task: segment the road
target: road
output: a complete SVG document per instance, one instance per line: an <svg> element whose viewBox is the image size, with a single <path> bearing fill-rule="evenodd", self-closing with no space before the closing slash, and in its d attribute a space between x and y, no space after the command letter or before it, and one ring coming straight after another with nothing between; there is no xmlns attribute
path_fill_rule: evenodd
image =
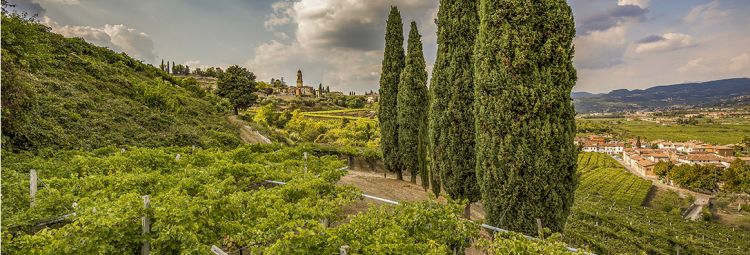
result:
<svg viewBox="0 0 750 255"><path fill-rule="evenodd" d="M686 189L665 184L659 181L658 178L653 177L649 177L642 175L637 171L633 168L617 157L612 157L630 172L646 180L650 180L654 186L663 189L671 190L675 191L684 196L688 195L692 196L696 199L690 207L688 207L692 209L684 215L686 219L696 220L700 218L703 207L708 204L713 195L710 195L696 192Z"/></svg>

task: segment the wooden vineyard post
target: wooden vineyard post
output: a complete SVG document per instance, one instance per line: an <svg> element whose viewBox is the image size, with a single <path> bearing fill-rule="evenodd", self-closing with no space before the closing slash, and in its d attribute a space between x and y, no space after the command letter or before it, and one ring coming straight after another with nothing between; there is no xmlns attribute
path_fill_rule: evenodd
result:
<svg viewBox="0 0 750 255"><path fill-rule="evenodd" d="M305 152L303 153L304 157L304 171L306 174L307 170L307 161L308 155L307 157L307 152Z"/></svg>
<svg viewBox="0 0 750 255"><path fill-rule="evenodd" d="M37 187L38 177L36 170L35 169L31 169L29 173L30 175L30 206L33 206L35 201L35 194L36 196L38 185Z"/></svg>
<svg viewBox="0 0 750 255"><path fill-rule="evenodd" d="M145 210L146 208L146 213L142 218L142 235L146 236L146 239L145 239L143 244L142 245L140 254L143 255L148 255L150 252L150 246L149 241L147 236L150 231L150 218L148 215L148 210L150 207L150 197L151 196L147 195L142 196Z"/></svg>
<svg viewBox="0 0 750 255"><path fill-rule="evenodd" d="M543 229L541 219L537 218L536 220L538 231L538 236L541 240L542 239L544 238L543 233Z"/></svg>

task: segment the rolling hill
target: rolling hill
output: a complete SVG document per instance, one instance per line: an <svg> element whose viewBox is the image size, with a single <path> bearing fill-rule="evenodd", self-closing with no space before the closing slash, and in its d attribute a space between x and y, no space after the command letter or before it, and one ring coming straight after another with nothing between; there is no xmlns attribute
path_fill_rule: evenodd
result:
<svg viewBox="0 0 750 255"><path fill-rule="evenodd" d="M727 107L733 107L745 105L750 105L750 78L734 78L698 83L689 83L672 85L658 86L642 90L638 89L634 90L620 89L603 94L593 94L585 92L576 92L572 94L577 112L581 113L602 112L613 112L662 109L679 109L716 106Z"/></svg>
<svg viewBox="0 0 750 255"><path fill-rule="evenodd" d="M2 17L2 142L4 150L73 149L88 150L108 146L120 146L124 145L147 147L170 146L205 146L234 147L241 142L237 131L226 120L229 111L228 102L202 90L194 80L175 78L157 68L134 59L125 54L92 45L79 38L65 38L59 34L51 33L47 27L14 15Z"/></svg>

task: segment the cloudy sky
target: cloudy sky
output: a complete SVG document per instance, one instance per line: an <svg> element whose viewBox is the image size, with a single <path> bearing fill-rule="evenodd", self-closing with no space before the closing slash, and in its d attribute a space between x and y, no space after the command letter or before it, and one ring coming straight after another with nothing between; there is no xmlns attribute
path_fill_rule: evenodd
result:
<svg viewBox="0 0 750 255"><path fill-rule="evenodd" d="M336 90L361 92L377 89L384 41L384 24L390 5L398 5L408 34L408 21L415 20L423 37L425 56L430 69L436 53L435 19L439 0L158 0L129 1L111 0L10 0L18 9L38 14L38 19L58 33L71 37L81 37L95 44L126 52L139 59L155 64L165 59L194 67L240 65L246 66L263 80L282 77L293 82L297 68L303 69L306 85L322 83ZM577 28L575 63L579 79L574 91L604 92L620 88L636 89L660 85L737 77L750 77L750 0L568 0L574 11Z"/></svg>

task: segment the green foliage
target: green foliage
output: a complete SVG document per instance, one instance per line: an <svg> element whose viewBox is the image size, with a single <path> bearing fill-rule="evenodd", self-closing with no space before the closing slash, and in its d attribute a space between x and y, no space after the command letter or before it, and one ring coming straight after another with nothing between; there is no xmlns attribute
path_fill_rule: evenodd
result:
<svg viewBox="0 0 750 255"><path fill-rule="evenodd" d="M284 128L286 124L292 119L292 114L287 111L279 112L275 112L273 103L269 103L259 108L253 117L253 121L259 124L268 126L272 126L278 128Z"/></svg>
<svg viewBox="0 0 750 255"><path fill-rule="evenodd" d="M411 181L415 184L417 175L421 176L423 187L427 188L429 179L426 173L427 125L427 89L426 85L427 79L426 65L424 59L422 48L421 36L417 29L416 22L412 21L408 42L408 52L406 58L406 64L400 76L400 81L398 87L397 103L398 125L398 144L401 164L403 164L404 169L409 171L411 175Z"/></svg>
<svg viewBox="0 0 750 255"><path fill-rule="evenodd" d="M665 162L661 161L663 162L659 162L655 165L654 166L653 170L654 174L661 178L666 178L667 176L675 165L672 162L668 161Z"/></svg>
<svg viewBox="0 0 750 255"><path fill-rule="evenodd" d="M2 15L2 132L3 148L15 150L64 149L80 149L89 150L112 145L153 146L236 146L240 141L237 132L226 121L223 116L228 109L224 100L212 95L201 95L189 81L175 79L157 68L105 48L94 46L78 38L67 38L50 32L48 27L15 16Z"/></svg>
<svg viewBox="0 0 750 255"><path fill-rule="evenodd" d="M257 97L253 92L257 91L255 80L256 76L245 68L235 65L228 67L226 72L219 76L217 91L217 95L227 98L231 102L234 107L234 111L235 115L238 114L238 110L247 108L253 105L257 99Z"/></svg>
<svg viewBox="0 0 750 255"><path fill-rule="evenodd" d="M263 247L301 228L315 228L320 226L319 218L327 218L335 222L342 207L358 197L358 192L349 187L342 187L334 185L345 172L338 169L344 164L334 156L310 157L303 163L302 149L281 147L274 145L254 145L227 151L199 149L191 153L190 147L151 149L128 148L123 154L114 148L92 152L63 151L47 156L34 156L27 154L4 153L3 171L3 253L41 254L128 253L137 249L146 236L141 235L140 217L148 213L152 218L152 233L147 236L151 241L152 252L171 254L185 252L206 254L211 244L236 245ZM44 186L37 195L35 207L28 207L28 171L31 167L37 169ZM72 212L77 213L61 225L36 231L36 224ZM140 195L151 195L151 210L144 209ZM289 182L283 186L270 186L263 181L269 179ZM181 154L180 161L175 160L175 153ZM77 202L77 207L71 207L72 202Z"/></svg>
<svg viewBox="0 0 750 255"><path fill-rule="evenodd" d="M583 251L571 252L567 249L566 244L561 241L561 236L558 234L542 240L530 241L524 236L520 234L511 232L505 233L496 233L492 241L486 240L479 240L477 246L479 247L488 254L515 254L519 255L526 254L588 254Z"/></svg>
<svg viewBox="0 0 750 255"><path fill-rule="evenodd" d="M656 210L669 213L676 211L676 215L680 215L681 211L687 208L691 205L693 201L693 197L683 198L676 192L671 190L664 190L666 191L658 190L650 202L650 207Z"/></svg>
<svg viewBox="0 0 750 255"><path fill-rule="evenodd" d="M581 153L578 157L579 186L576 190L576 197L599 196L608 197L619 205L637 207L641 205L648 194L651 187L651 182L640 178L630 173L610 156L602 153Z"/></svg>
<svg viewBox="0 0 750 255"><path fill-rule="evenodd" d="M470 240L478 237L478 225L462 219L459 215L462 206L455 204L443 205L434 201L415 203L408 203L394 207L390 206L378 206L356 215L346 224L332 228L300 231L275 243L268 251L274 254L334 254L338 252L340 247L344 245L350 246L348 252L352 254L449 254L456 250L460 255L470 244Z"/></svg>
<svg viewBox="0 0 750 255"><path fill-rule="evenodd" d="M750 165L746 163L740 159L736 159L735 161L731 163L729 168L725 169L722 174L721 179L724 183L722 190L730 192L733 192L750 194Z"/></svg>
<svg viewBox="0 0 750 255"><path fill-rule="evenodd" d="M474 95L473 70L473 63L472 58L474 41L477 33L478 24L477 1L464 1L442 0L440 6L437 19L438 33L438 50L430 84L429 131L430 172L434 175L434 183L441 183L447 194L454 198L468 199L472 202L478 201L480 197L478 185L476 183L474 145L475 141L473 102Z"/></svg>
<svg viewBox="0 0 750 255"><path fill-rule="evenodd" d="M403 32L403 25L398 8L392 5L387 21L386 28L384 58L382 62L382 67L379 92L380 96L378 117L381 127L381 146L384 158L384 163L386 170L397 173L399 180L401 177L402 169L398 144L398 118L397 109L398 87L400 79L400 75L404 67Z"/></svg>
<svg viewBox="0 0 750 255"><path fill-rule="evenodd" d="M671 168L667 176L671 180L683 187L695 190L701 190L712 191L718 189L718 183L721 169L719 167L711 165L695 165L683 164Z"/></svg>
<svg viewBox="0 0 750 255"><path fill-rule="evenodd" d="M570 94L576 80L576 72L572 63L575 26L571 10L565 0L519 1L504 1L482 0L479 6L480 25L474 51L475 61L474 71L476 123L476 173L482 196L482 200L489 224L515 231L530 233L536 232L536 218L540 220L555 233L563 229L574 199L574 192L577 184L576 171L577 148L572 144L575 133L574 111Z"/></svg>
<svg viewBox="0 0 750 255"><path fill-rule="evenodd" d="M622 166L608 155L600 153L580 153L578 170L581 174L579 187L576 191L576 199L563 233L564 241L573 247L585 248L597 254L673 254L679 248L681 254L744 254L750 247L750 243L743 241L750 237L750 231L735 230L731 227L713 223L685 220L680 215L680 205L693 203L689 198L678 201L668 201L679 198L676 193L673 198L669 193L658 192L652 203L671 203L670 208L653 207L658 210L640 206L647 194L651 183L625 171Z"/></svg>

